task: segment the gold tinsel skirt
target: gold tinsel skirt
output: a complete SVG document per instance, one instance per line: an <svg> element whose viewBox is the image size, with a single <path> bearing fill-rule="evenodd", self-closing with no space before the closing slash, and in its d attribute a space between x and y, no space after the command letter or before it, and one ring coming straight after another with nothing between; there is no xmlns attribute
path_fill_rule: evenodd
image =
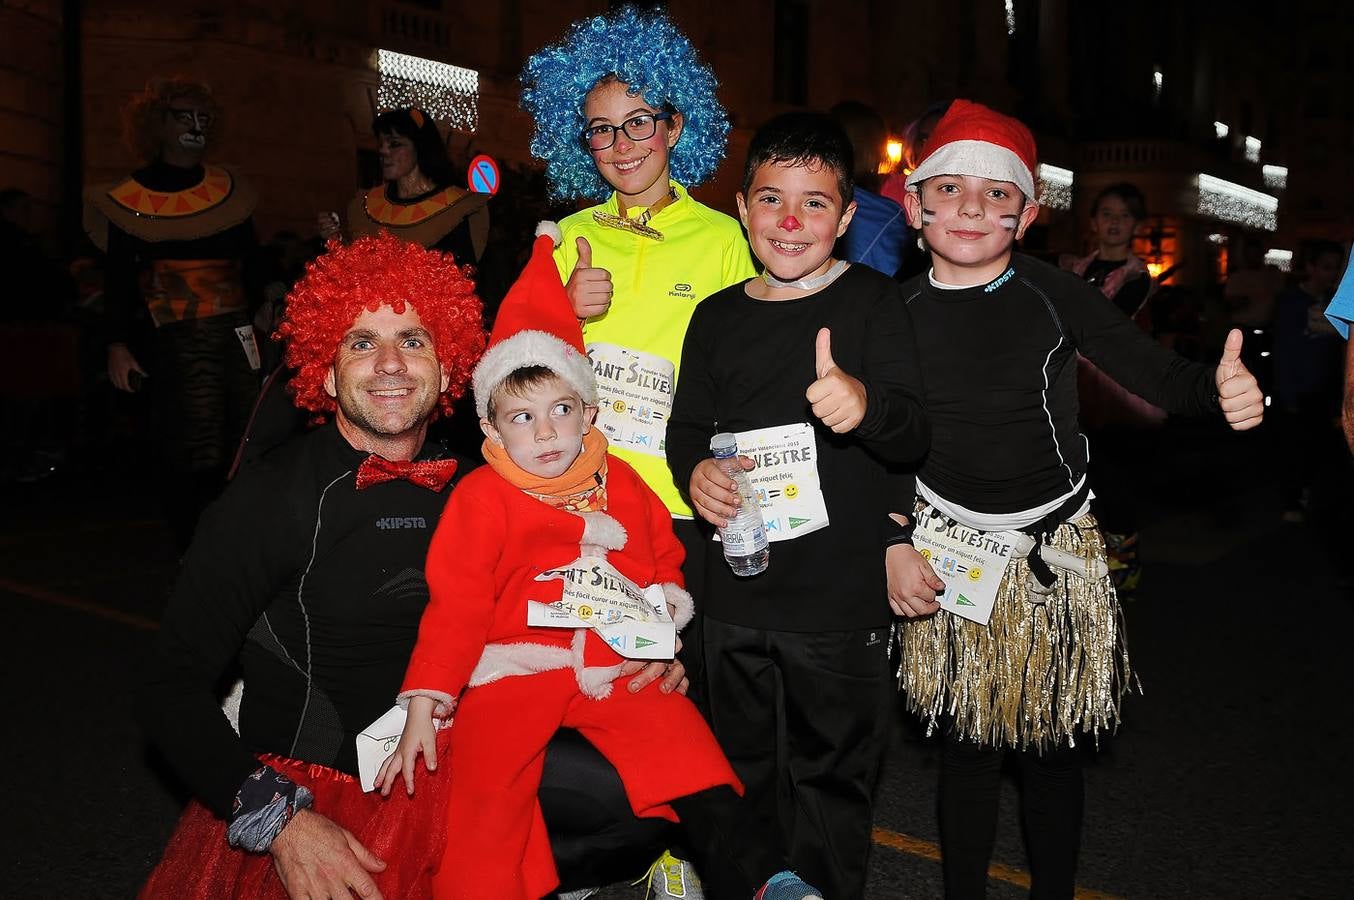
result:
<svg viewBox="0 0 1354 900"><path fill-rule="evenodd" d="M1027 559L1009 562L987 626L941 611L927 618L902 620L898 682L910 708L927 722L929 734L942 721L952 736L996 747L1045 749L1066 742L1070 747L1081 732L1098 733L1117 727L1120 702L1134 680L1126 647L1122 612L1109 574L1093 582L1053 568L1057 581L1048 595L1031 591ZM1057 528L1051 545L1089 559L1106 560L1105 544L1093 516L1088 515Z"/></svg>

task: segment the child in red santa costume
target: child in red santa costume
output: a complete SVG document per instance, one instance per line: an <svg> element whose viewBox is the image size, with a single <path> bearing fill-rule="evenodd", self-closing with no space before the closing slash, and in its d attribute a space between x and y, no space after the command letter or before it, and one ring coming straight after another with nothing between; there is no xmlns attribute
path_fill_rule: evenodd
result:
<svg viewBox="0 0 1354 900"><path fill-rule="evenodd" d="M741 785L694 704L677 692L613 690L623 659L595 630L528 626L529 600L547 604L562 600L563 580L536 580L543 572L567 568L582 557L599 557L639 588L659 585L678 629L692 617L691 599L681 584L683 552L665 506L625 462L607 452L606 438L592 424L598 400L592 366L583 349L582 335L553 265L554 224L544 223L529 264L502 304L486 353L472 375L487 464L462 479L445 510L430 546L426 571L431 595L399 699L410 713L398 746L376 781L387 794L401 773L412 794L416 759L421 754L430 773L436 768L434 720L454 712L446 850L434 882L434 896L472 900L537 900L559 884L537 799L546 742L561 727L577 728L616 767L635 813L683 820L697 848L721 856L716 869L738 856L726 881L745 897L784 866L740 848L746 837L724 834L723 823Z"/></svg>

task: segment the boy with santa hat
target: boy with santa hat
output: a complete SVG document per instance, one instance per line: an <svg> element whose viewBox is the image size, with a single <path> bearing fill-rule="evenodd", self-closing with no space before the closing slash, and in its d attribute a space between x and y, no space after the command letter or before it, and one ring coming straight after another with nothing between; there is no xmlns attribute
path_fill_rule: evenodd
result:
<svg viewBox="0 0 1354 900"><path fill-rule="evenodd" d="M585 583L628 581L633 588L658 587L678 628L691 618L691 598L682 587L682 551L666 507L629 464L609 453L606 439L593 424L599 394L579 325L551 260L558 231L546 224L523 274L504 300L486 353L474 371L472 382L488 465L466 476L453 494L431 543L426 571L431 595L399 700L410 712L399 744L377 778L387 794L401 773L411 794L419 754L431 774L437 766L433 719L457 712L450 748L455 769L446 810L448 828L445 852L433 885L435 897L537 900L559 884L537 799L546 743L559 727L576 728L614 764L636 814L681 819L713 885L731 885L730 894L806 899L818 896L759 845L760 836L733 834L728 827L741 785L694 704L679 693L612 690L624 660L597 630L529 625L529 605L558 603L564 595L564 580ZM652 765L660 753L668 754L668 766Z"/></svg>
<svg viewBox="0 0 1354 900"><path fill-rule="evenodd" d="M1016 750L1024 778L1022 801L1035 897L1072 897L1083 804L1081 759L1075 739L1117 726L1119 701L1131 682L1118 601L1104 563L1104 543L1088 505L1087 444L1078 427L1077 356L1078 352L1137 395L1174 413L1222 414L1235 431L1260 424L1264 397L1240 359L1241 333L1233 330L1216 369L1189 363L1149 339L1105 297L1075 276L1012 250L1037 215L1035 141L1025 125L977 103L957 99L936 127L918 167L907 177L906 211L933 255L933 268L904 286L919 349L933 444L916 477L915 534L906 524L887 553L890 601L905 622L900 684L912 709L945 729L940 798L941 834L947 897L982 897L994 838L1000 769L1005 749ZM911 545L957 529L991 547L1031 547L994 561L1003 573L985 624L952 613L952 600L927 558ZM964 577L967 596L982 576L971 566Z"/></svg>

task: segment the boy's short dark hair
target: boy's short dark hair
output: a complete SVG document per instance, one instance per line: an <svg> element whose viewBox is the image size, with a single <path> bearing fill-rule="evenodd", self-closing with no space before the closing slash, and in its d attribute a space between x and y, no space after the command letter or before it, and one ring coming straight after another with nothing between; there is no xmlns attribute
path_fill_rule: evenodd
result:
<svg viewBox="0 0 1354 900"><path fill-rule="evenodd" d="M1097 214L1101 204L1107 197L1115 197L1123 202L1129 213L1137 222L1145 221L1147 217L1147 208L1144 194L1134 185L1127 182L1120 182L1105 187L1096 195L1091 207L1090 214L1093 218Z"/></svg>
<svg viewBox="0 0 1354 900"><path fill-rule="evenodd" d="M774 117L759 128L750 142L742 189L745 197L758 169L767 164L787 164L793 166L816 164L826 167L836 175L843 211L852 202L854 195L854 157L850 142L840 125L829 115L811 112L791 112Z"/></svg>
<svg viewBox="0 0 1354 900"><path fill-rule="evenodd" d="M543 365L530 365L516 369L507 375L490 393L486 409L486 418L492 421L496 413L496 402L499 397L506 395L522 398L532 389L540 386L552 379L561 377L553 370Z"/></svg>

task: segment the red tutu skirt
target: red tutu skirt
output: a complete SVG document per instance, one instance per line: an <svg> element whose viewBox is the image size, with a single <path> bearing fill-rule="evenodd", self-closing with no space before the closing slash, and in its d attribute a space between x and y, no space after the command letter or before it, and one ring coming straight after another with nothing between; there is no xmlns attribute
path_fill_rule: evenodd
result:
<svg viewBox="0 0 1354 900"><path fill-rule="evenodd" d="M314 793L313 810L351 832L361 844L386 863L385 871L372 874L386 900L421 900L432 897L432 875L439 864L446 834L446 799L451 767L446 763L451 729L438 731L438 772L428 773L419 761L415 795L409 798L402 784L397 784L387 799L378 792L363 793L356 778L326 767L268 755L260 759ZM144 900L217 900L228 898L255 900L288 900L269 853L250 853L230 847L226 839L227 823L196 801L189 802L159 862L138 896Z"/></svg>

